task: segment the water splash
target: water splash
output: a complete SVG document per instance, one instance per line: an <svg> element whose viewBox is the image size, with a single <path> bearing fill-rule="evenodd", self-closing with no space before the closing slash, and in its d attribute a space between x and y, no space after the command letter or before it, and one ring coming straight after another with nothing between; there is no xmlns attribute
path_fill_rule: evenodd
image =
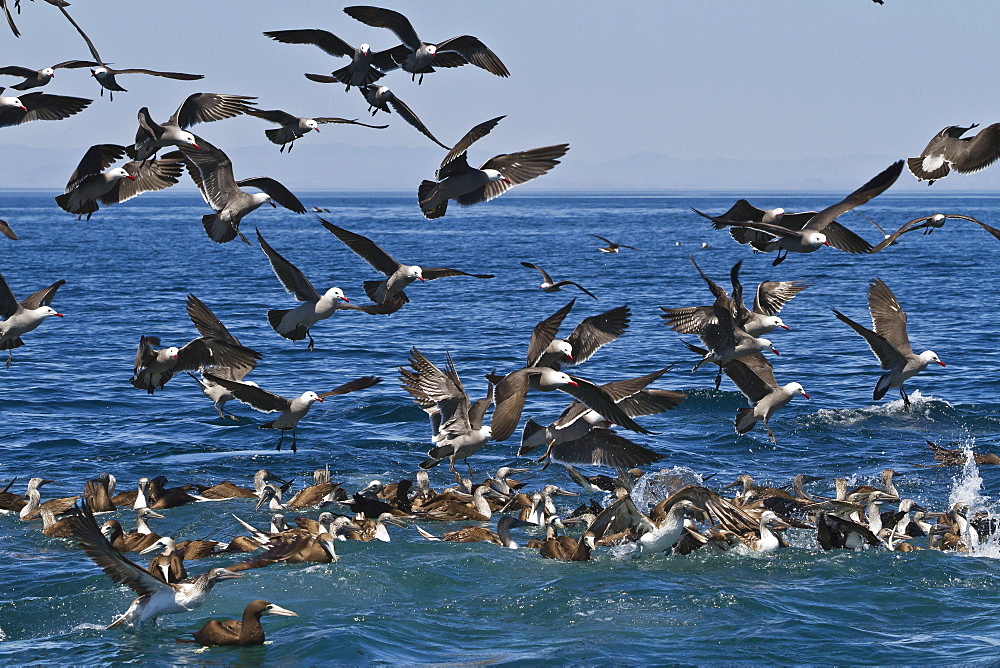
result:
<svg viewBox="0 0 1000 668"><path fill-rule="evenodd" d="M936 413L942 409L953 409L952 404L942 399L930 395L924 396L919 389L908 395L911 409L907 410L901 398L881 404L873 405L857 409L820 409L814 414L805 419L806 423L814 423L824 425L830 425L851 426L875 417L890 417L909 416L928 419L933 421Z"/></svg>
<svg viewBox="0 0 1000 668"><path fill-rule="evenodd" d="M644 512L648 512L650 508L685 486L692 485L701 485L703 480L701 475L688 467L679 466L674 467L644 474L636 484L631 494L632 499L638 509Z"/></svg>
<svg viewBox="0 0 1000 668"><path fill-rule="evenodd" d="M948 500L949 509L961 502L970 508L968 520L973 520L977 514L984 513L989 517L996 516L998 508L991 497L982 493L984 482L974 458L975 437L969 436L961 443L960 448L965 456L965 462L959 472L954 476ZM980 544L970 551L972 556L1000 559L1000 536L992 534L980 538Z"/></svg>

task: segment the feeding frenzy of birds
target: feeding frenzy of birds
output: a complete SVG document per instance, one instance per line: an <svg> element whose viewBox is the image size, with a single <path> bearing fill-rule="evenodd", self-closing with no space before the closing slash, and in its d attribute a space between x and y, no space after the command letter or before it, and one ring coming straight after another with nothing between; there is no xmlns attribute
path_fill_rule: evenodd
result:
<svg viewBox="0 0 1000 668"><path fill-rule="evenodd" d="M660 475L641 471L666 457L651 443L636 443L614 429L620 427L650 438L656 434L637 420L678 408L691 393L654 387L674 364L649 362L643 376L590 380L563 370L613 352L635 318L654 318L626 304L584 317L563 339L556 335L576 303L575 298L533 327L525 354L500 374L494 369L467 392L451 353L424 355L420 335L450 336L449 322L474 316L442 306L390 364L398 369L398 389L375 388L356 402L408 396L429 418L431 430L413 476L388 485L376 480L351 495L322 468L307 487L281 501L293 483L261 468L244 489L232 481L167 487L163 476L140 478L137 490L115 494L115 477L106 472L85 482L82 495L41 502L42 477L31 478L23 495L0 489L0 507L26 522L40 518L43 536L70 540L111 579L139 596L107 627L143 630L161 617L198 609L217 583L298 563L334 568L347 541L385 542L408 522L477 522L446 532L415 531L433 543L484 543L513 550L537 549L538 557L567 562L592 560L608 545L628 546L635 558L661 553L683 555L699 549L765 554L786 547L788 532L810 531L818 548L909 550L921 530L930 549L972 551L994 526L956 502L930 526L925 509L898 493L889 468L880 487L850 490L841 478L831 498L808 492L804 473L787 489L760 487L741 475L742 492L729 499L695 481L663 481L662 493L640 504L637 483ZM291 243L270 244L259 229L248 265L274 276L298 307L261 309L256 323L284 349L276 361L244 345L200 299L189 293L185 311L200 335L183 346L162 346L161 333L140 336L129 384L153 396L180 370L190 374L230 430L247 421L223 407L232 399L277 417L258 428L280 430L276 451L290 430L292 452L298 452L297 429L317 402L379 386L382 378L368 374L319 393L309 390L287 398L248 381L301 353L311 373L299 384L316 386L335 359L333 349L348 345L328 322L318 351L312 330L341 310L390 317L409 302L409 286L443 277L496 278L493 274L401 263L372 239L319 217L319 224L384 277L360 283L371 304L353 304L341 286L319 291L295 263L302 257ZM223 149L189 131L191 126L249 115L278 126L264 130L267 139L290 157L293 144L328 124L389 128L331 116L302 117L281 109L259 109L254 96L198 92L189 94L168 119L158 124L146 106L139 107L134 142L91 144L54 203L81 221L106 206L176 185L187 175L213 212L200 218L208 238L220 245L238 238L253 247L239 223L265 203L301 214L307 209L291 190L272 177L236 178L232 161ZM495 129L505 115L477 124L450 148L382 81L401 68L400 86L418 84L437 70L473 65L502 79L512 76L498 55L472 34L426 43L403 14L387 8L353 5L342 10L362 25L388 30L402 43L377 52L366 42L356 47L324 29L267 30L263 35L282 44L312 45L350 63L328 74L304 74L309 81L358 88L373 117L403 120L446 152L431 180L422 180L408 206L422 226L444 217L450 200L464 207L485 203L552 170L569 154L568 142L495 155L473 168L466 152ZM664 279L664 298L698 306L661 307L664 324L677 333L699 337L701 346L683 340L694 368L717 365L716 391L725 374L749 402L719 426L749 443L768 443L754 428L760 422L774 447L806 391L798 381L780 385L764 352L779 354L767 333L791 329L777 313L811 284L796 280L760 280L748 309L738 261L730 269L731 292L721 288L690 255L690 261L715 301L673 292ZM907 168L917 179L934 183L954 171L964 174L984 169L1000 158L1000 122L964 138L970 127L948 126L917 157L896 161L846 197L816 212L762 209L741 198L721 215L693 211L756 253L778 253L771 266L828 245L859 257L884 251L911 232L940 230L948 219L969 221L1000 241L1000 230L965 214L941 213L914 218L874 245L836 220L887 191ZM882 370L871 396L875 402L896 388L907 412L912 404L903 385L933 362L946 366L933 350L914 354L907 331L908 316L885 281L874 277L867 288L871 330L834 308L832 314L866 341ZM555 420L524 419L516 456L542 452L536 463L560 464L585 494L611 495L562 517L552 497L573 494L550 484L531 492L510 477L524 471L504 467L476 485L474 461L502 449L531 409L535 392L563 392L569 402ZM159 536L149 526L160 510L209 501L242 503L275 511L324 511L316 518L273 515L268 532L233 517L249 533L224 541ZM126 92L115 77L138 73L176 81L199 81L204 75L134 68L113 69L60 0L48 0L82 37L94 60L69 60L37 70L17 65L0 66L0 76L19 77L13 91L57 86L56 71L90 68L103 93ZM49 316L64 317L51 306L62 279L20 301L0 273L0 350L7 350L6 373L12 373L13 350ZM247 603L240 619L211 620L179 642L208 646L265 644L261 616L299 616L260 597ZM35 91L0 97L0 128L94 113L93 100ZM1000 463L996 455L952 450L927 442L940 466ZM596 300L598 296L574 280L554 280L538 263L519 263L540 273L545 294L571 287ZM297 238L344 253L311 219L297 227ZM427 471L447 460L457 485L440 493L431 489ZM592 233L602 254L644 250ZM352 279L321 267L306 268L313 278L346 286ZM614 468L618 477L582 475L573 465ZM0 2L13 36L21 36L10 9L20 5ZM98 524L94 514L124 510L129 517ZM424 257L451 250L428 235ZM468 282L464 289L489 294L496 281ZM312 413L314 420L351 420L356 407L344 407L351 416ZM244 290L233 289L234 310L253 303ZM189 578L189 562L202 559L216 564ZM514 529L530 529L545 536L520 543ZM147 569L124 553L156 554ZM564 271L587 282L584 271L567 260ZM388 318L366 318L374 337ZM45 346L45 328L31 336L32 348ZM267 327L289 342L308 340L306 352L271 335ZM0 220L0 233L17 242L12 226ZM508 307L521 307L514 289L504 295ZM477 342L456 341L451 351L466 350ZM566 527L583 524L579 537L567 536ZM438 130L435 111L418 107ZM614 265L637 255L600 258ZM154 323L149 331L168 331L171 323ZM890 502L899 511L880 512Z"/></svg>

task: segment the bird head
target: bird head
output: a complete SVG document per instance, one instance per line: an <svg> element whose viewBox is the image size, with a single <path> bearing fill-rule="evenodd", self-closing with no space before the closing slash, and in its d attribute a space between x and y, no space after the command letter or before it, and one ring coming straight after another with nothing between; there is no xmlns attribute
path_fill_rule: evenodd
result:
<svg viewBox="0 0 1000 668"><path fill-rule="evenodd" d="M780 317L774 316L769 317L765 320L770 326L775 327L779 327L785 330L790 330L790 328L784 323Z"/></svg>
<svg viewBox="0 0 1000 668"><path fill-rule="evenodd" d="M810 399L810 397L805 391L803 387L798 382L794 382L789 384L786 388L788 391L794 394L799 394L807 399Z"/></svg>

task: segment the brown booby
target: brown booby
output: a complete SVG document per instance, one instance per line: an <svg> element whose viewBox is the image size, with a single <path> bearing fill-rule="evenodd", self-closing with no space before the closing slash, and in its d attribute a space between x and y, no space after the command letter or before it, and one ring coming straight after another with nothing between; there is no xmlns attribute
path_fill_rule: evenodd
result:
<svg viewBox="0 0 1000 668"><path fill-rule="evenodd" d="M194 633L194 641L179 638L177 642L192 642L207 646L232 645L244 646L263 645L265 641L265 636L260 621L261 615L299 616L294 612L263 600L256 600L246 606L241 621L232 619L218 620L212 620L206 623L198 632Z"/></svg>

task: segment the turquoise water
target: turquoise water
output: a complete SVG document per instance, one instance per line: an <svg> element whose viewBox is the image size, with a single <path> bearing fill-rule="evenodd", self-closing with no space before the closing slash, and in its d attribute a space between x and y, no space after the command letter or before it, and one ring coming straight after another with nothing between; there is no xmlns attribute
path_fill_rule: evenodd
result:
<svg viewBox="0 0 1000 668"><path fill-rule="evenodd" d="M300 482L325 464L348 489L411 476L428 448L427 420L394 378L413 345L439 363L449 351L472 396L485 392L481 374L520 367L532 326L578 295L537 291L538 274L518 262L535 261L558 278L574 278L601 298L579 298L564 331L584 317L628 302L634 312L629 332L573 372L600 382L644 374L678 361L656 386L690 393L679 409L641 420L654 434L628 436L665 456L659 466L709 476L715 489L748 472L760 483L784 485L798 472L824 477L809 489L826 495L836 477L871 483L889 465L905 475L896 482L902 494L938 511L961 499L991 510L999 478L993 469L935 468L924 439L995 453L1000 421L995 308L1000 244L971 223L951 221L928 237L913 233L881 254L859 257L827 249L770 267L771 255L753 255L689 211L724 212L733 198L713 196L506 196L430 223L421 217L412 196L299 193L306 206L329 206L328 220L374 239L401 261L498 275L492 280L449 278L410 287L411 304L388 318L341 312L314 327L315 352L276 336L266 323L266 309L293 307L258 247L210 243L199 222L206 207L196 195L148 196L98 212L88 224L54 210L49 194L4 193L2 215L22 238L1 244L2 272L18 298L65 278L53 305L64 314L27 335L9 370L0 370L0 480L48 477L43 499L79 493L85 480L106 470L127 490L139 476L166 475L172 483L245 483L262 466ZM392 543L338 543L338 564L270 567L219 585L201 609L161 619L157 630L137 636L105 628L135 596L113 583L70 541L42 536L38 524L0 515L0 658L5 663L287 664L408 662L573 663L920 663L994 660L1000 635L997 548L988 543L976 555L820 551L808 530L790 530L792 548L768 555L706 553L633 559L627 549L599 549L589 563L551 563L531 551L424 541L412 526L392 531ZM692 251L704 270L725 286L730 265L742 258L745 285L766 279L813 283L781 312L791 331L774 333L776 379L801 382L813 399L797 398L772 419L777 446L761 430L737 436L731 420L745 400L728 380L715 392L712 369L689 374L693 361L659 317L659 307L710 303L710 296L686 260ZM223 420L183 373L151 397L129 386L136 343L144 333L181 345L196 335L183 310L187 293L197 294L262 361L250 378L279 395L324 391L360 375L381 375L380 386L315 405L298 430L298 453L273 451L277 434L255 428L270 418L230 402L240 421ZM907 312L915 350L934 349L949 366L929 369L908 383L914 410L905 413L897 396L870 401L879 368L864 342L831 315L831 306L865 324L867 282L876 275L888 283ZM320 291L337 284L356 303L373 271L311 217L265 207L243 221L305 272ZM299 618L264 618L269 643L261 648L200 650L173 642L211 618L236 616L256 597L297 611ZM240 532L230 513L263 527L269 515L244 499L174 508L152 527L161 534L224 540ZM962 213L999 226L996 197L921 195L886 194L863 211L888 229L930 212ZM517 433L505 443L489 445L472 460L478 479L504 464L529 465L528 486L573 485L556 464L541 472L530 458L516 458ZM837 195L774 195L751 197L758 205L803 210L826 206ZM564 408L564 396L531 395L523 415L547 424ZM639 247L644 252L598 253L589 232ZM840 220L873 242L881 237L870 224L850 213ZM436 490L453 482L443 465L430 477ZM221 557L188 565L194 573L236 559ZM566 513L587 497L557 500ZM425 526L436 534L454 526ZM130 512L114 515L131 526Z"/></svg>

